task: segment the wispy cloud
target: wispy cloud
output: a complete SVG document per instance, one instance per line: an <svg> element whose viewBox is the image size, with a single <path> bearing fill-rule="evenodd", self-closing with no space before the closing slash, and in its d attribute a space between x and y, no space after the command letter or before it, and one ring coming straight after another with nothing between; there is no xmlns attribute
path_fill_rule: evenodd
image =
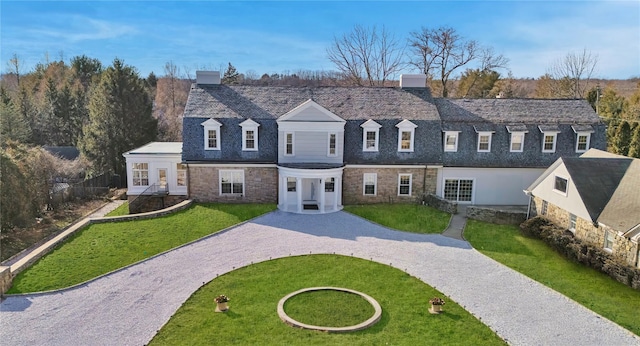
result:
<svg viewBox="0 0 640 346"><path fill-rule="evenodd" d="M58 25L45 28L35 28L27 30L33 35L39 35L46 37L59 39L73 43L78 43L82 41L86 41L112 39L128 35L132 35L138 32L135 27L125 24L116 22L101 20L79 15L62 15L56 19Z"/></svg>

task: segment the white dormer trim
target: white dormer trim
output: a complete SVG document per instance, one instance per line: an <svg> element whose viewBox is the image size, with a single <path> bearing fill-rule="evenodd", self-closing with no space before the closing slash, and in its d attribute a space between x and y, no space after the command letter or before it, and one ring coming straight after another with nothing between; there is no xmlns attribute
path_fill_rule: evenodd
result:
<svg viewBox="0 0 640 346"><path fill-rule="evenodd" d="M211 118L201 123L201 126L203 126L204 150L220 150L220 128L222 124L214 119ZM209 138L209 131L214 131L215 135L215 142L210 143Z"/></svg>
<svg viewBox="0 0 640 346"><path fill-rule="evenodd" d="M311 108L315 108L321 112L331 120L328 121L344 123L347 121L334 114L311 99L309 99L278 118L277 122L288 121L296 121L294 118L305 110Z"/></svg>
<svg viewBox="0 0 640 346"><path fill-rule="evenodd" d="M492 138L493 131L477 131L478 136L477 143L477 152L491 152ZM481 148L481 144L483 144L480 140L484 137L488 138L487 139L487 148Z"/></svg>
<svg viewBox="0 0 640 346"><path fill-rule="evenodd" d="M555 153L556 149L557 138L557 134L561 132L556 126L545 126L539 125L538 128L542 134L542 153ZM552 139L550 148L545 148L546 140L547 136Z"/></svg>
<svg viewBox="0 0 640 346"><path fill-rule="evenodd" d="M459 135L460 131L443 131L444 133L443 144L443 148L444 152L457 152L458 146ZM454 143L453 144L449 143L448 142L449 138L453 138L454 139Z"/></svg>
<svg viewBox="0 0 640 346"><path fill-rule="evenodd" d="M251 119L247 119L238 125L242 127L242 151L258 151L258 127L261 125ZM247 135L253 131L253 148L247 146Z"/></svg>
<svg viewBox="0 0 640 346"><path fill-rule="evenodd" d="M379 149L379 130L382 126L373 120L370 119L360 125L363 129L363 151L368 152L377 152ZM373 142L368 144L373 144L373 146L368 146L367 135L369 133L375 133L375 138Z"/></svg>
<svg viewBox="0 0 640 346"><path fill-rule="evenodd" d="M405 119L396 125L398 129L398 152L414 152L415 132L415 128L417 128L417 125ZM409 143L409 147L402 148L403 140L402 136L404 132L410 134Z"/></svg>
<svg viewBox="0 0 640 346"><path fill-rule="evenodd" d="M583 153L590 149L590 139L591 135L594 131L590 125L571 125L572 129L576 135L576 139L575 152L578 153ZM581 137L585 138L584 147L581 147L580 144Z"/></svg>
<svg viewBox="0 0 640 346"><path fill-rule="evenodd" d="M281 116L276 120L279 131L305 131L324 132L328 131L338 133L344 133L344 126L346 121L329 111L312 100L310 99ZM327 118L325 120L312 120L304 119L304 112L311 108L312 108Z"/></svg>

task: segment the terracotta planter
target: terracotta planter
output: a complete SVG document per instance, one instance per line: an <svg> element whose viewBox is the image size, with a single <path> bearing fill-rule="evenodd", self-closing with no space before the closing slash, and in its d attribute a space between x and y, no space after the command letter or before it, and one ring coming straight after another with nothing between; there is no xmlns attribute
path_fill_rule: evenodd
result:
<svg viewBox="0 0 640 346"><path fill-rule="evenodd" d="M429 312L433 314L438 314L442 312L442 305L433 305L432 303L431 308L429 308Z"/></svg>
<svg viewBox="0 0 640 346"><path fill-rule="evenodd" d="M224 312L228 310L229 309L227 301L222 303L216 303L216 308L215 312Z"/></svg>

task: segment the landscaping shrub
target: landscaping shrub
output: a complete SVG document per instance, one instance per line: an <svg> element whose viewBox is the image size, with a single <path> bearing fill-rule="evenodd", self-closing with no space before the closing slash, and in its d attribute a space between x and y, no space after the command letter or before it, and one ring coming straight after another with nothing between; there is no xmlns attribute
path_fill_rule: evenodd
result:
<svg viewBox="0 0 640 346"><path fill-rule="evenodd" d="M540 239L552 248L570 260L589 266L608 275L614 279L635 289L640 290L640 269L629 266L617 257L607 252L599 246L583 242L575 237L572 232L558 226L543 217L538 216L525 221L521 224L520 229L524 235Z"/></svg>

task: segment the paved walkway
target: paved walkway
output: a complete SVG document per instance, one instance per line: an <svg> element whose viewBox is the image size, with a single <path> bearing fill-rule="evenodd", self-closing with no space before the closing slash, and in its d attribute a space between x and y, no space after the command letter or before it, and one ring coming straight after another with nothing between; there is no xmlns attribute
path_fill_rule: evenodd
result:
<svg viewBox="0 0 640 346"><path fill-rule="evenodd" d="M466 242L437 235L424 235L393 231L344 212L321 215L298 215L276 211L249 222L72 289L49 293L9 297L0 304L0 339L6 345L145 345L195 290L218 275L249 264L275 258L313 253L334 253L369 259L401 269L435 287L478 317L509 343L515 345L640 345L640 338L555 292L505 267L474 250Z"/></svg>
<svg viewBox="0 0 640 346"><path fill-rule="evenodd" d="M458 213L452 215L450 222L447 228L443 231L442 235L448 237L455 239L462 240L464 241L463 232L466 225L467 218L466 217L466 211L467 205L458 205Z"/></svg>

